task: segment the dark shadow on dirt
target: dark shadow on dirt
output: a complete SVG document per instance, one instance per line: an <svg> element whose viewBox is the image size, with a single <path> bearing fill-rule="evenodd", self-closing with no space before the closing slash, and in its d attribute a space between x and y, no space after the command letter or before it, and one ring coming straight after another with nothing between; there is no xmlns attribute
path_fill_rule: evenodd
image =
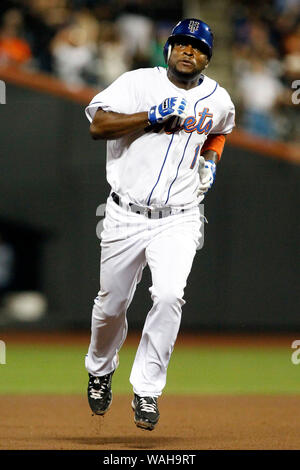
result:
<svg viewBox="0 0 300 470"><path fill-rule="evenodd" d="M85 437L64 437L51 438L51 441L56 440L60 440L63 446L64 441L72 442L78 444L93 446L99 450L103 449L107 450L111 444L116 451L117 447L115 446L119 444L118 449L122 450L129 449L143 450L150 449L167 449L173 446L177 449L179 443L183 444L184 439L180 438L164 436L164 437L149 436L149 432L145 431L141 431L141 437L130 435L125 436L103 437Z"/></svg>

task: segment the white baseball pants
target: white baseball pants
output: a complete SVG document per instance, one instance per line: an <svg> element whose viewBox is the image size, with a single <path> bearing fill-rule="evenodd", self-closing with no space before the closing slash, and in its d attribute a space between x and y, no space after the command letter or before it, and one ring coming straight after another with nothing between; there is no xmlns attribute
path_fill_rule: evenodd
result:
<svg viewBox="0 0 300 470"><path fill-rule="evenodd" d="M131 372L130 379L134 393L143 396L160 396L166 383L167 369L180 326L182 307L185 303L183 293L201 235L200 228L201 224L199 207L160 219L150 219L145 216L129 211L119 206L109 196L107 203L101 242L100 290L94 302L92 313L91 340L85 362L87 371L95 376L101 376L111 372L118 366L118 353L127 335L127 320L126 315L144 268L148 262L152 278L152 285L149 289L153 303L152 309L148 312Z"/></svg>

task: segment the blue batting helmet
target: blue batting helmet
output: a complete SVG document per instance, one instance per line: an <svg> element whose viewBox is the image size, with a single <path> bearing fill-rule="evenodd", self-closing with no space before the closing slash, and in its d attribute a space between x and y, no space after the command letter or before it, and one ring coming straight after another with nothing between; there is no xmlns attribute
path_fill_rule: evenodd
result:
<svg viewBox="0 0 300 470"><path fill-rule="evenodd" d="M213 34L211 29L208 24L198 19L193 18L189 18L179 22L177 24L173 29L165 44L163 52L166 63L168 62L168 52L169 46L173 44L174 40L179 36L188 37L192 38L200 42L204 52L205 52L210 60L212 55L213 43Z"/></svg>

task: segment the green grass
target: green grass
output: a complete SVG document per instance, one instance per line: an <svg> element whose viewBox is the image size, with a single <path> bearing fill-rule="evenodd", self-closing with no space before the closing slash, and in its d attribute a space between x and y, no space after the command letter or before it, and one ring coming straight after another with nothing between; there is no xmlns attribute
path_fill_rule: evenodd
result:
<svg viewBox="0 0 300 470"><path fill-rule="evenodd" d="M243 394L256 393L275 394L300 393L300 365L294 365L291 361L291 350L284 348L261 349L257 348L186 348L175 348L169 366L167 384L163 394ZM87 382L87 375L84 365L85 347L77 346L38 346L12 345L7 347L6 364L0 366L0 394L41 394L46 393L65 394L85 394ZM120 354L120 365L113 379L113 389L115 393L132 393L132 388L129 382L130 371L136 349L125 345Z"/></svg>

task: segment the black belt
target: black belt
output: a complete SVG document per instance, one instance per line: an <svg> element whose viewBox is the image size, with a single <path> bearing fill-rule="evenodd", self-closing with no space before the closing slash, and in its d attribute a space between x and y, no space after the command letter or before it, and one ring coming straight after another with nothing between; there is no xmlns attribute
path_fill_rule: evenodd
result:
<svg viewBox="0 0 300 470"><path fill-rule="evenodd" d="M162 218L171 215L172 211L173 210L169 207L165 207L160 209L151 209L148 207L140 206L136 204L130 202L125 204L122 203L120 197L115 192L111 192L111 196L114 202L121 207L130 208L128 209L135 213L144 215L149 218L153 219ZM184 209L181 209L181 212L184 212Z"/></svg>

